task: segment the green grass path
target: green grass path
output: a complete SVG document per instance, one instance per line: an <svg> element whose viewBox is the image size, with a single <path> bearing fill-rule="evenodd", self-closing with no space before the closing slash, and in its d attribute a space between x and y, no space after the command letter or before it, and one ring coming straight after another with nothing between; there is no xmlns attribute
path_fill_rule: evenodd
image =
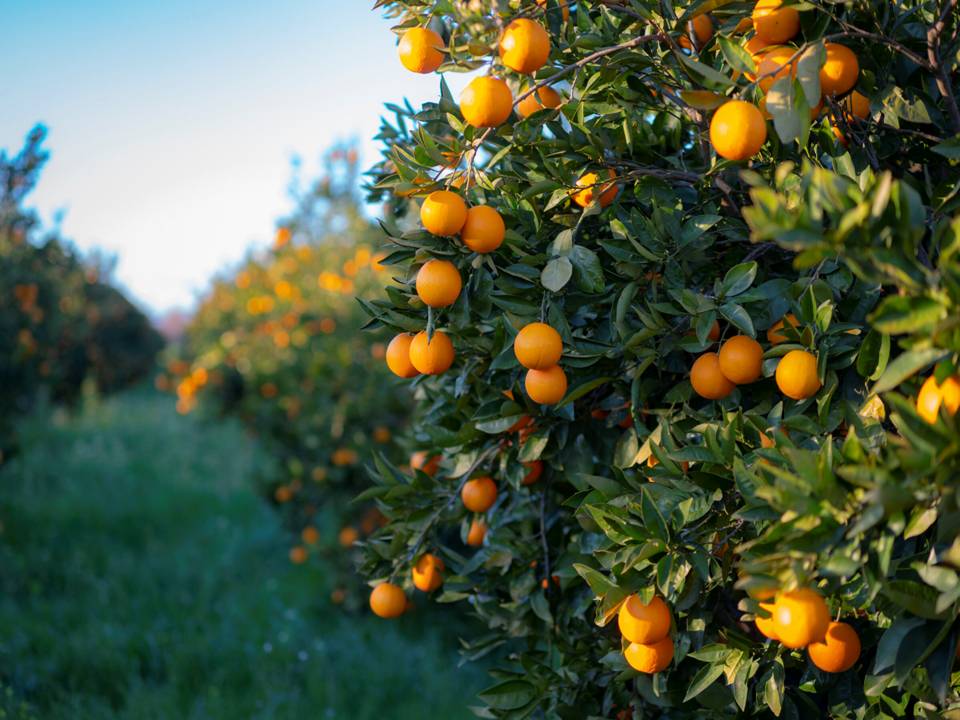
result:
<svg viewBox="0 0 960 720"><path fill-rule="evenodd" d="M466 708L485 679L479 669L458 668L454 635L434 626L436 615L421 611L396 623L344 612L328 603L331 582L319 565L296 567L286 561L289 543L274 513L253 493L251 476L262 459L237 425L205 423L175 415L170 400L145 391L107 401L72 417L33 418L21 427L25 450L0 470L0 718L86 719L99 718L337 718L391 720L472 718Z"/></svg>

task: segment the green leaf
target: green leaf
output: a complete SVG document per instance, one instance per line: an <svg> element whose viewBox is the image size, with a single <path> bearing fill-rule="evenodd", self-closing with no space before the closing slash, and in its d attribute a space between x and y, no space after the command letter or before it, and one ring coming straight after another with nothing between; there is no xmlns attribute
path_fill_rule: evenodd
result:
<svg viewBox="0 0 960 720"><path fill-rule="evenodd" d="M536 688L531 684L521 680L509 680L481 691L478 696L491 707L500 710L509 710L519 708L527 704L536 697Z"/></svg>
<svg viewBox="0 0 960 720"><path fill-rule="evenodd" d="M737 295L745 291L753 284L757 271L758 267L756 262L748 262L733 266L726 274L721 284L720 291L721 296L728 297Z"/></svg>
<svg viewBox="0 0 960 720"><path fill-rule="evenodd" d="M917 350L912 350L899 355L887 368L871 390L872 394L879 394L896 388L904 381L918 372L946 356L949 351L936 348L925 348Z"/></svg>
<svg viewBox="0 0 960 720"><path fill-rule="evenodd" d="M570 253L569 258L573 266L575 281L578 289L588 293L598 293L603 291L605 286L604 275L600 260L595 252L579 245L574 245Z"/></svg>
<svg viewBox="0 0 960 720"><path fill-rule="evenodd" d="M951 160L960 160L960 134L959 134L932 147L931 150Z"/></svg>
<svg viewBox="0 0 960 720"><path fill-rule="evenodd" d="M694 676L691 681L684 698L685 703L700 694L716 681L724 672L724 663L718 663L711 665L704 665Z"/></svg>
<svg viewBox="0 0 960 720"><path fill-rule="evenodd" d="M750 53L741 45L724 36L718 36L717 41L720 47L722 53L727 62L733 69L742 73L755 74L757 70L756 65Z"/></svg>
<svg viewBox="0 0 960 720"><path fill-rule="evenodd" d="M558 257L550 261L544 268L541 274L541 283L543 287L552 292L558 292L563 289L572 277L573 267L570 261L567 257Z"/></svg>
<svg viewBox="0 0 960 720"><path fill-rule="evenodd" d="M921 331L927 328L932 328L935 323L945 317L947 313L947 308L935 299L923 296L919 297L897 295L887 297L871 315L869 319L871 323L878 331L894 335Z"/></svg>

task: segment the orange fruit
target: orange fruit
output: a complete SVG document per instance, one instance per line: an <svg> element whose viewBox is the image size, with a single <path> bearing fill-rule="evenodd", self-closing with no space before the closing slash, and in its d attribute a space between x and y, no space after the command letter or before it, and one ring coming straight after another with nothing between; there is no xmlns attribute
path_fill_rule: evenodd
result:
<svg viewBox="0 0 960 720"><path fill-rule="evenodd" d="M428 343L426 331L422 331L414 337L410 347L410 362L419 372L429 375L434 375L443 373L452 365L455 353L452 343L447 335L441 331L435 331L432 338Z"/></svg>
<svg viewBox="0 0 960 720"><path fill-rule="evenodd" d="M351 526L344 526L338 534L338 543L343 547L351 547L359 538L359 534L355 528Z"/></svg>
<svg viewBox="0 0 960 720"><path fill-rule="evenodd" d="M656 643L664 638L668 637L671 625L671 617L669 608L662 598L655 596L648 604L644 604L638 594L633 594L624 601L618 613L618 625L621 633L625 639L632 643Z"/></svg>
<svg viewBox="0 0 960 720"><path fill-rule="evenodd" d="M725 377L721 370L717 353L708 352L699 356L691 368L690 381L695 392L703 398L714 400L723 399L732 393L735 388L735 384Z"/></svg>
<svg viewBox="0 0 960 720"><path fill-rule="evenodd" d="M783 394L795 400L801 400L811 397L817 393L822 386L817 373L817 357L811 353L803 350L793 350L782 357L777 366L775 375L777 386Z"/></svg>
<svg viewBox="0 0 960 720"><path fill-rule="evenodd" d="M499 43L499 52L502 62L511 69L521 73L532 74L542 67L548 60L550 52L550 44L549 35L542 25L535 21L525 18L520 18L509 23L505 29Z"/></svg>
<svg viewBox="0 0 960 720"><path fill-rule="evenodd" d="M499 212L490 206L480 205L469 208L466 215L466 220L460 231L461 240L470 249L478 253L489 253L499 248L505 238L505 224Z"/></svg>
<svg viewBox="0 0 960 720"><path fill-rule="evenodd" d="M445 562L439 557L430 553L426 553L419 558L412 570L412 577L414 586L423 592L427 593L432 592L440 587L443 582L443 576L442 574L445 569Z"/></svg>
<svg viewBox="0 0 960 720"><path fill-rule="evenodd" d="M530 399L539 404L551 405L560 402L565 395L568 387L566 375L558 365L543 369L531 369L527 371L525 378L525 388Z"/></svg>
<svg viewBox="0 0 960 720"><path fill-rule="evenodd" d="M743 46L751 56L752 60L758 69L763 55L770 46L770 44L758 35L754 34ZM751 81L755 80L756 75L752 73L745 73L746 77Z"/></svg>
<svg viewBox="0 0 960 720"><path fill-rule="evenodd" d="M467 536L467 545L473 547L478 547L482 545L487 531L486 524L480 519L475 518L471 523Z"/></svg>
<svg viewBox="0 0 960 720"><path fill-rule="evenodd" d="M814 642L807 646L807 652L814 665L823 671L833 673L843 672L851 668L859 658L861 650L861 643L858 635L854 628L847 623L839 622L829 622L825 638L821 641Z"/></svg>
<svg viewBox="0 0 960 720"><path fill-rule="evenodd" d="M631 643L624 652L624 656L630 666L639 672L647 674L655 674L667 668L674 657L674 646L671 637L666 637L652 644Z"/></svg>
<svg viewBox="0 0 960 720"><path fill-rule="evenodd" d="M783 318L768 329L766 335L767 341L774 345L788 341L788 336L777 332L783 328L785 321L790 327L800 329L800 324L796 316L790 313Z"/></svg>
<svg viewBox="0 0 960 720"><path fill-rule="evenodd" d="M386 362L391 372L402 378L411 378L417 376L419 372L410 361L410 346L414 337L413 333L400 333L393 338L388 345L386 351Z"/></svg>
<svg viewBox="0 0 960 720"><path fill-rule="evenodd" d="M710 124L710 140L717 154L726 159L734 161L741 161L753 157L765 143L767 135L766 123L759 109L753 104L738 100L730 100L715 111Z"/></svg>
<svg viewBox="0 0 960 720"><path fill-rule="evenodd" d="M755 615L755 624L759 632L766 637L775 641L779 640L776 632L773 615L775 603L761 602L759 607L769 613L770 617L762 617L759 613Z"/></svg>
<svg viewBox="0 0 960 720"><path fill-rule="evenodd" d="M759 57L758 68L759 86L763 92L767 93L776 81L782 78L795 76L797 71L796 60L791 60L796 53L796 49L788 46L777 46L766 51Z"/></svg>
<svg viewBox="0 0 960 720"><path fill-rule="evenodd" d="M938 385L935 376L932 375L925 380L917 396L916 409L919 415L929 424L935 424L939 418L940 409L942 405L950 416L955 415L960 407L960 376L952 375L946 378L942 384Z"/></svg>
<svg viewBox="0 0 960 720"><path fill-rule="evenodd" d="M707 44L714 34L714 26L709 14L704 13L693 18L691 22L687 26L685 34L680 38L679 43L683 48L691 49L690 34L692 34L697 48L702 48Z"/></svg>
<svg viewBox="0 0 960 720"><path fill-rule="evenodd" d="M522 481L522 485L531 485L537 482L541 476L543 471L543 462L539 460L521 463L528 470Z"/></svg>
<svg viewBox="0 0 960 720"><path fill-rule="evenodd" d="M564 0L559 0L557 4L561 10L562 18L565 23L570 17L569 3ZM536 0L538 6L546 10L547 6L547 0Z"/></svg>
<svg viewBox="0 0 960 720"><path fill-rule="evenodd" d="M857 119L866 119L870 114L870 99L856 90L851 93L845 98L841 104L848 114Z"/></svg>
<svg viewBox="0 0 960 720"><path fill-rule="evenodd" d="M836 43L825 43L826 60L819 73L822 94L826 96L843 95L853 88L857 81L859 73L859 64L856 54L846 46Z"/></svg>
<svg viewBox="0 0 960 720"><path fill-rule="evenodd" d="M562 354L562 339L558 331L549 325L541 322L534 322L523 327L514 340L514 353L519 363L527 369L545 369L555 365L559 362Z"/></svg>
<svg viewBox="0 0 960 720"><path fill-rule="evenodd" d="M315 527L309 526L303 529L301 533L301 537L304 543L308 545L315 545L319 540L319 532Z"/></svg>
<svg viewBox="0 0 960 720"><path fill-rule="evenodd" d="M572 195L575 204L585 208L598 199L601 207L606 207L610 205L619 193L619 186L613 181L600 185L600 180L598 174L591 172L583 175L576 182L576 187L583 188ZM607 174L614 181L616 176L612 169L608 169Z"/></svg>
<svg viewBox="0 0 960 720"><path fill-rule="evenodd" d="M431 259L422 266L418 272L416 279L416 290L419 297L425 304L431 307L446 307L452 305L460 294L462 287L462 282L459 272L454 264L445 260Z"/></svg>
<svg viewBox="0 0 960 720"><path fill-rule="evenodd" d="M475 127L496 127L508 119L512 110L513 97L508 86L503 80L488 76L482 76L473 79L462 92L460 99L460 110L466 122Z"/></svg>
<svg viewBox="0 0 960 720"><path fill-rule="evenodd" d="M461 498L464 505L470 512L485 513L494 503L497 497L497 488L495 483L490 477L482 476L470 480L465 483L461 491Z"/></svg>
<svg viewBox="0 0 960 720"><path fill-rule="evenodd" d="M444 43L442 37L432 29L417 27L407 30L401 38L398 47L398 53L403 66L412 72L424 74L433 72L443 63L443 57Z"/></svg>
<svg viewBox="0 0 960 720"><path fill-rule="evenodd" d="M398 617L403 614L407 606L407 599L402 589L393 583L383 582L374 587L369 598L370 607L374 614L380 617L389 619Z"/></svg>
<svg viewBox="0 0 960 720"><path fill-rule="evenodd" d="M824 639L830 622L830 615L828 607L820 594L811 588L802 588L797 590L781 593L777 596L772 614L775 631L779 641L785 646L792 649L802 648Z"/></svg>
<svg viewBox="0 0 960 720"><path fill-rule="evenodd" d="M468 212L464 200L456 193L445 190L431 192L425 199L420 210L421 223L428 232L440 236L450 236L459 233L465 224Z"/></svg>
<svg viewBox="0 0 960 720"><path fill-rule="evenodd" d="M752 383L760 377L761 373L763 350L760 344L752 338L742 335L737 335L724 342L719 351L718 356L719 367L722 373L727 379L736 384L743 384Z"/></svg>
<svg viewBox="0 0 960 720"><path fill-rule="evenodd" d="M753 23L756 34L770 44L784 43L794 37L799 31L800 24L798 11L793 8L781 8L782 0L758 0L752 12Z"/></svg>
<svg viewBox="0 0 960 720"><path fill-rule="evenodd" d="M292 547L289 552L289 559L294 564L301 564L306 561L308 556L306 548L299 546Z"/></svg>
<svg viewBox="0 0 960 720"><path fill-rule="evenodd" d="M517 105L517 111L520 116L525 118L545 108L554 109L559 108L563 101L562 96L555 90L551 87L545 86L521 100Z"/></svg>
<svg viewBox="0 0 960 720"><path fill-rule="evenodd" d="M708 334L708 340L715 342L720 338L721 333L721 329L718 321L715 321L711 327Z"/></svg>
<svg viewBox="0 0 960 720"><path fill-rule="evenodd" d="M410 459L410 467L415 470L420 470L432 478L439 468L441 457L437 455L430 456L426 451L421 450L413 453Z"/></svg>

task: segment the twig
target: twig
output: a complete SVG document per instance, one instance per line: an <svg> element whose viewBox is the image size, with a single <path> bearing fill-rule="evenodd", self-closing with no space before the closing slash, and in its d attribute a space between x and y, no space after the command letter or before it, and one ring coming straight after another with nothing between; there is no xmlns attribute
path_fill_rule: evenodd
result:
<svg viewBox="0 0 960 720"><path fill-rule="evenodd" d="M956 10L957 0L946 0L940 16L936 22L927 30L927 55L931 70L935 76L938 89L945 100L953 129L954 133L960 133L960 112L946 68L942 65L939 52L940 48L940 38L951 10Z"/></svg>

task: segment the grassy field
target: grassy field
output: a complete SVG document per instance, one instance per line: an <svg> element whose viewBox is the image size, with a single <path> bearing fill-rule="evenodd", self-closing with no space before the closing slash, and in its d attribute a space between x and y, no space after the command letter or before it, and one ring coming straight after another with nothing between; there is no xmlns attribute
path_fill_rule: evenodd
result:
<svg viewBox="0 0 960 720"><path fill-rule="evenodd" d="M390 720L473 717L466 708L486 679L478 668L457 668L456 641L423 611L395 623L343 612L328 602L332 582L320 566L292 566L287 560L288 543L274 513L252 492L251 475L262 459L237 425L204 423L174 414L171 400L142 391L94 406L71 418L60 415L32 419L21 428L25 451L0 469L0 718L84 719L89 718L338 718Z"/></svg>

